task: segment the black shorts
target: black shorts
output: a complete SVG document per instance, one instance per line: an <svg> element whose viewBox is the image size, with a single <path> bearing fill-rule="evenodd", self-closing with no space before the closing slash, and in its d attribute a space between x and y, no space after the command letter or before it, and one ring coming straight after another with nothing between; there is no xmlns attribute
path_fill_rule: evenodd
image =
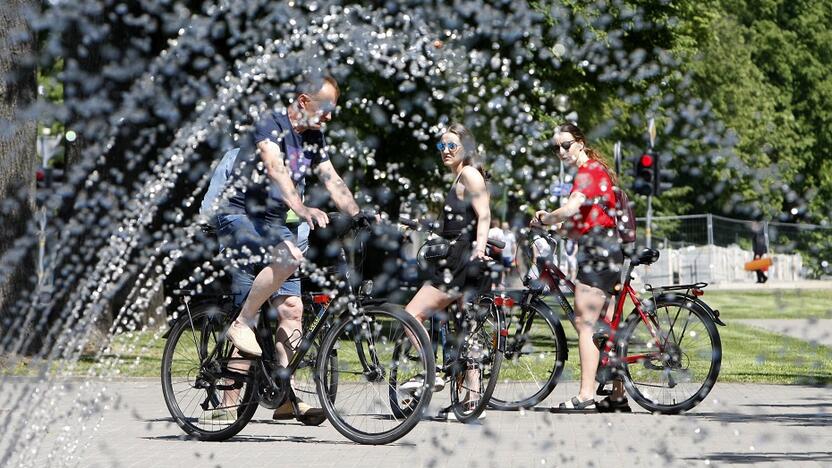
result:
<svg viewBox="0 0 832 468"><path fill-rule="evenodd" d="M472 261L471 256L473 252L472 239L464 238L458 238L451 243L447 258L428 262L427 282L436 288L451 294L455 294L465 291L482 291L490 280L485 263L476 260Z"/></svg>
<svg viewBox="0 0 832 468"><path fill-rule="evenodd" d="M577 254L577 281L612 294L616 292L615 287L620 281L621 270L624 258L620 240L616 233L605 230L596 230L582 236L578 241L579 247Z"/></svg>

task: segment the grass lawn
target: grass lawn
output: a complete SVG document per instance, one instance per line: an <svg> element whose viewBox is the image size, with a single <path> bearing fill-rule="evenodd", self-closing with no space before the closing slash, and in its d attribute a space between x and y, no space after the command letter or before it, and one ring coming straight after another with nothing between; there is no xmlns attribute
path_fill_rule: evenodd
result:
<svg viewBox="0 0 832 468"><path fill-rule="evenodd" d="M736 319L805 318L832 318L832 291L706 291L704 299L715 308L719 309L727 327L718 327L723 346L722 369L718 380L725 382L779 383L792 384L804 383L827 384L832 383L832 349L732 322ZM161 357L165 341L152 332L123 333L115 337L110 347L99 354L82 355L77 363L55 362L48 366L25 358L16 360L8 358L0 362L0 375L37 375L47 371L79 376L102 375L133 377L159 377ZM562 323L568 337L569 358L565 375L578 376L578 356L575 330L567 320ZM504 364L502 376L508 379L522 379L524 370L518 367ZM535 373L547 365L548 355L541 355L532 364ZM546 333L542 327L535 327L537 346L544 346ZM342 346L341 358L351 362L354 358L349 346Z"/></svg>
<svg viewBox="0 0 832 468"><path fill-rule="evenodd" d="M115 336L109 348L105 349L98 354L82 354L76 362L62 361L45 362L25 357L14 358L10 357L0 360L0 375L35 376L49 372L75 376L112 376L135 377L159 377L162 353L166 342L163 338L156 338L157 332L146 331L124 333Z"/></svg>
<svg viewBox="0 0 832 468"><path fill-rule="evenodd" d="M794 319L807 318L832 319L832 290L798 290L788 291L782 290L760 291L715 291L706 289L703 298L711 307L720 310L721 318L729 324L732 319Z"/></svg>

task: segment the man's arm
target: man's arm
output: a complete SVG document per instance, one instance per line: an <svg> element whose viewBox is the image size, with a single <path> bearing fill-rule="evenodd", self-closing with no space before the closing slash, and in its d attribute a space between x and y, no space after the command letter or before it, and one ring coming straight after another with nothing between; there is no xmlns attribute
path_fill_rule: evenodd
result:
<svg viewBox="0 0 832 468"><path fill-rule="evenodd" d="M291 179L291 177L284 163L280 148L277 144L270 140L263 140L257 143L258 152L265 166L266 172L270 179L278 185L286 205L296 213L301 218L305 220L310 224L310 228L314 229L315 225L324 226L328 223L328 219L325 213L318 210L308 208L303 203Z"/></svg>
<svg viewBox="0 0 832 468"><path fill-rule="evenodd" d="M337 173L330 160L319 163L316 169L317 175L323 182L332 199L339 211L354 216L358 214L360 210L351 192L343 180Z"/></svg>

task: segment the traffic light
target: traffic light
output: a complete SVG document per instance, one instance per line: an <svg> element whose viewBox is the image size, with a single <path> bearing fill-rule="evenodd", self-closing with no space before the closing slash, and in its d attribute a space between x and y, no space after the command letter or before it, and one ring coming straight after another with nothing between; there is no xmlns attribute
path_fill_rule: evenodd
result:
<svg viewBox="0 0 832 468"><path fill-rule="evenodd" d="M635 163L635 177L633 187L633 191L638 194L651 196L655 195L658 182L657 177L657 168L658 158L650 149L638 157Z"/></svg>
<svg viewBox="0 0 832 468"><path fill-rule="evenodd" d="M655 165L654 190L653 188L654 195L657 196L674 187L673 182L676 176L676 172L674 170L666 168L672 160L672 156L666 155L660 155L656 157Z"/></svg>

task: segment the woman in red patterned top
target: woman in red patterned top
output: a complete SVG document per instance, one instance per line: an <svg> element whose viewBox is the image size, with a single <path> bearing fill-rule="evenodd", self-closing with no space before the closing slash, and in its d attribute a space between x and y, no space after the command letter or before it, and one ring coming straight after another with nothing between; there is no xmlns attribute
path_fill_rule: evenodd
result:
<svg viewBox="0 0 832 468"><path fill-rule="evenodd" d="M569 401L559 404L562 409L595 410L595 380L599 358L599 350L593 339L596 323L610 300L620 279L620 269L624 258L616 228L615 217L616 200L613 187L616 182L607 164L599 153L588 146L584 135L577 126L568 123L560 126L555 130L554 141L556 153L565 164L578 168L571 193L565 205L551 212L543 210L537 212L532 225L547 225L562 224L570 237L578 242L576 287L575 296L576 327L579 337L579 350L581 365L581 382L579 394ZM615 385L614 400L617 405L625 405L621 385Z"/></svg>

